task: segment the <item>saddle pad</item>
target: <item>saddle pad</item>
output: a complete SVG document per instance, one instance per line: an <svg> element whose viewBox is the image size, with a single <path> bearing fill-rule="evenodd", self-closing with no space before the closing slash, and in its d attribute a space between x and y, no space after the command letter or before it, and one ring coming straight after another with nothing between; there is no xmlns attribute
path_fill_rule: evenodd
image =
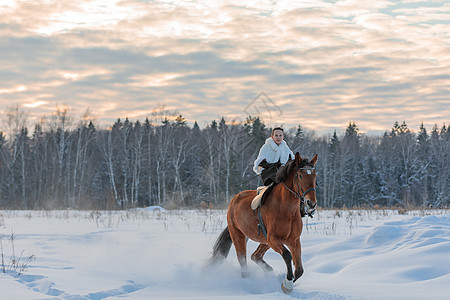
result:
<svg viewBox="0 0 450 300"><path fill-rule="evenodd" d="M260 206L262 197L265 191L267 190L268 186L261 186L257 188L257 194L253 200L252 200L251 204L251 208L254 210L255 210Z"/></svg>

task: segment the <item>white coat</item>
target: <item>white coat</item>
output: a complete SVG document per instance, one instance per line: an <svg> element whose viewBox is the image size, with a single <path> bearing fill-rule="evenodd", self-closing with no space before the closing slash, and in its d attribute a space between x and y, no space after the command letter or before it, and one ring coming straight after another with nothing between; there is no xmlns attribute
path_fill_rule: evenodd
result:
<svg viewBox="0 0 450 300"><path fill-rule="evenodd" d="M261 174L263 168L258 165L265 159L269 163L275 163L280 161L283 166L289 159L294 159L295 156L288 146L284 139L278 146L275 142L271 137L266 139L265 144L261 148L258 156L254 163L253 171L257 174Z"/></svg>

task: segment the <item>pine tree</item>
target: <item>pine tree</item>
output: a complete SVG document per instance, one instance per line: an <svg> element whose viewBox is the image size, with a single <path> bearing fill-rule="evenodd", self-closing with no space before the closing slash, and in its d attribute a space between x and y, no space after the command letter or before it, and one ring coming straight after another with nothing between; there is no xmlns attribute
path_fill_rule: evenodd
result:
<svg viewBox="0 0 450 300"><path fill-rule="evenodd" d="M221 132L225 131L227 127L228 127L224 118L225 117L222 117L220 123L219 121L219 126L218 128L220 132Z"/></svg>
<svg viewBox="0 0 450 300"><path fill-rule="evenodd" d="M429 154L429 137L427 131L422 122L420 126L419 132L417 136L417 141L419 149L419 153L422 163L426 163L427 158Z"/></svg>
<svg viewBox="0 0 450 300"><path fill-rule="evenodd" d="M297 127L295 135L295 138L299 140L300 143L305 137L304 131L303 127L299 124Z"/></svg>
<svg viewBox="0 0 450 300"><path fill-rule="evenodd" d="M336 129L330 141L330 156L333 161L335 161L339 159L340 155L340 142L336 132Z"/></svg>
<svg viewBox="0 0 450 300"><path fill-rule="evenodd" d="M359 130L355 123L350 122L346 130L342 143L342 164L343 184L342 189L346 199L345 205L348 207L353 207L361 196L359 191L364 188L364 183L360 180L362 180L361 174L362 170L360 162L361 160L360 155Z"/></svg>
<svg viewBox="0 0 450 300"><path fill-rule="evenodd" d="M214 119L211 123L210 128L212 131L217 131L218 127L217 128L217 123Z"/></svg>
<svg viewBox="0 0 450 300"><path fill-rule="evenodd" d="M175 121L175 125L178 126L185 126L187 125L187 121L180 113L180 115L176 117Z"/></svg>
<svg viewBox="0 0 450 300"><path fill-rule="evenodd" d="M329 207L338 206L344 205L343 198L344 200L344 196L342 193L342 180L343 172L342 167L341 144L335 130L333 135L329 143L329 159L330 165L328 174L323 175L330 177L325 181L329 183L329 185L325 187L328 190L326 194L329 196L329 199L324 199Z"/></svg>
<svg viewBox="0 0 450 300"><path fill-rule="evenodd" d="M306 143L305 142L305 132L302 126L299 124L295 130L294 136L290 145L289 142L289 136L285 131L285 139L290 146L292 151L295 153L296 152L304 153L306 151L307 147Z"/></svg>
<svg viewBox="0 0 450 300"><path fill-rule="evenodd" d="M192 128L194 134L198 134L200 133L200 129L198 124L197 121L195 121L193 126L193 130Z"/></svg>
<svg viewBox="0 0 450 300"><path fill-rule="evenodd" d="M262 146L264 143L268 135L266 131L265 124L261 121L259 117L253 117L249 116L246 120L244 125L245 131L246 132L248 136L250 136L252 140L251 144L258 147L258 148Z"/></svg>

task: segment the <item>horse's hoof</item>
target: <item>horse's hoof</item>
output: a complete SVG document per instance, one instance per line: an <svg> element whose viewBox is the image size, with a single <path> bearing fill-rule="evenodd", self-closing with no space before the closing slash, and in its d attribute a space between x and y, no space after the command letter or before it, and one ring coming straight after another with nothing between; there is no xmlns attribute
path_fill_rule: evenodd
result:
<svg viewBox="0 0 450 300"><path fill-rule="evenodd" d="M287 294L291 293L293 290L293 288L294 284L292 280L290 280L284 279L281 286L282 291Z"/></svg>

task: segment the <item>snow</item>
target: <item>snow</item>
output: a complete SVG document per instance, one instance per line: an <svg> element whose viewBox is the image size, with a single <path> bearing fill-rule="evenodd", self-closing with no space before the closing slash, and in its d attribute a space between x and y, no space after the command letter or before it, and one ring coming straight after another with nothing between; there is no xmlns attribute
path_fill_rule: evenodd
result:
<svg viewBox="0 0 450 300"><path fill-rule="evenodd" d="M450 292L450 210L412 211L402 214L395 210L319 210L312 220L304 218L305 226L301 237L304 274L295 284L293 293L284 295L279 288L287 270L281 256L269 249L264 259L275 269L272 273L265 273L249 260L250 278L240 279L240 269L233 247L228 258L221 265L211 266L207 264L214 242L226 224L226 210L167 210L157 207L124 211L0 211L0 231L7 273L0 273L0 299L237 299L447 299ZM36 256L21 274L10 266L13 245L16 259L24 264L30 255ZM248 255L252 253L258 244L248 241ZM12 233L15 237L14 241L9 240Z"/></svg>

